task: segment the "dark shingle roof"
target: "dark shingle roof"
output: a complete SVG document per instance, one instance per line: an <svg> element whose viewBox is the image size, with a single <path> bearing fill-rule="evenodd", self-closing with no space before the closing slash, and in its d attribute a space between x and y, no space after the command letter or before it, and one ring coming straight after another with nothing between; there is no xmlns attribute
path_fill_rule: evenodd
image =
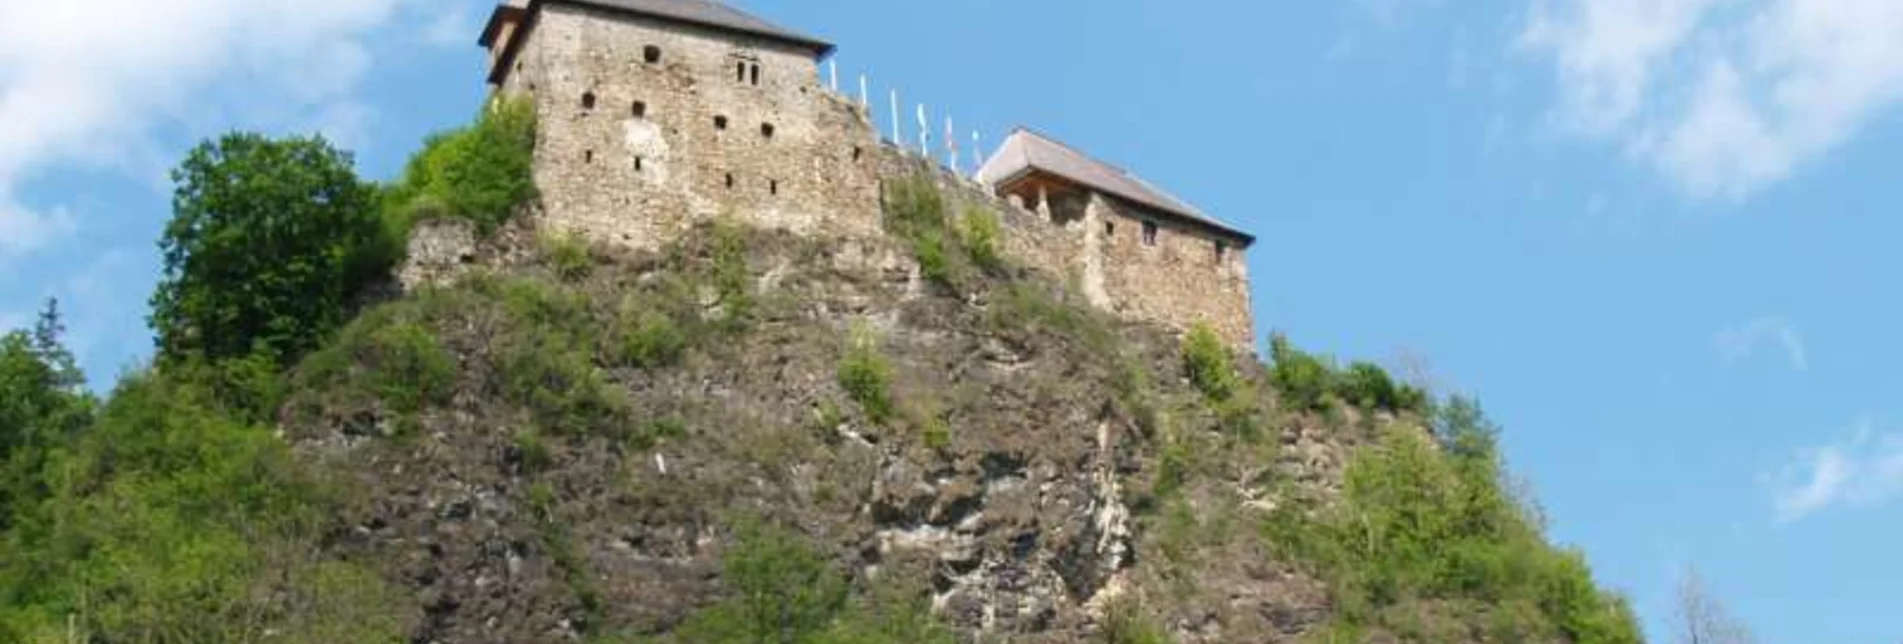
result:
<svg viewBox="0 0 1903 644"><path fill-rule="evenodd" d="M1048 173L1117 197L1187 220L1192 223L1253 243L1253 236L1208 215L1174 195L1122 169L1092 158L1078 150L1027 128L1020 128L1011 134L979 171L978 180L990 186L1014 180L1034 171Z"/></svg>
<svg viewBox="0 0 1903 644"><path fill-rule="evenodd" d="M713 0L529 0L526 10L532 12L545 2L559 2L651 17L724 31L763 37L811 50L815 56L826 56L834 51L835 45L811 36L780 27L761 18ZM498 7L498 18L506 7ZM485 41L492 36L485 32Z"/></svg>

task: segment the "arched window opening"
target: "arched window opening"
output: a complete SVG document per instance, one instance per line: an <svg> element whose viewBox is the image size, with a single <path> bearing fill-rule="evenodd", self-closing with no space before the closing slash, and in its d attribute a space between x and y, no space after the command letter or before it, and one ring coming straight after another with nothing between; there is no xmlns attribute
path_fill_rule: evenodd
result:
<svg viewBox="0 0 1903 644"><path fill-rule="evenodd" d="M751 84L755 86L760 85L760 68L758 64L754 64L750 66Z"/></svg>
<svg viewBox="0 0 1903 644"><path fill-rule="evenodd" d="M736 82L740 83L744 83L746 79L747 69L747 63L743 61L737 63L736 68Z"/></svg>

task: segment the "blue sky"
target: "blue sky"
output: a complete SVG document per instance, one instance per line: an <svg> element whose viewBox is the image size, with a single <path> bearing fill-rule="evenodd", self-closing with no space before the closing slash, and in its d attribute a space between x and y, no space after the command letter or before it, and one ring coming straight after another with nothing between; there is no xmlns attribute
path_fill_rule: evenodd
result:
<svg viewBox="0 0 1903 644"><path fill-rule="evenodd" d="M1853 643L1901 640L1903 559L1887 539L1903 528L1894 500L1903 492L1903 346L1895 337L1903 156L1903 3L1890 0L1356 0L1325 3L1129 0L896 3L867 0L747 0L739 5L839 42L846 83L867 71L878 93L892 86L996 140L1014 124L1030 124L1137 172L1261 237L1250 254L1258 322L1320 352L1422 365L1444 389L1475 392L1506 427L1509 458L1544 503L1556 539L1586 549L1602 581L1631 594L1655 635L1662 636L1677 570L1692 563L1767 642ZM0 307L0 328L22 324L49 294L65 302L76 346L98 384L150 353L142 315L157 269L154 241L168 213L167 168L196 140L232 128L325 132L355 150L366 174L388 178L427 132L466 121L484 95L475 33L489 6L480 0L102 0L80 4L0 0Z"/></svg>

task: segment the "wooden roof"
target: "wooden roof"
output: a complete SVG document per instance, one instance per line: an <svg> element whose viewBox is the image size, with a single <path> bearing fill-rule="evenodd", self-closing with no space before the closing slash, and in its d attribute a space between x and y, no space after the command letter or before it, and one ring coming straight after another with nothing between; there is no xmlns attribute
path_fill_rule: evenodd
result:
<svg viewBox="0 0 1903 644"><path fill-rule="evenodd" d="M1049 174L1152 209L1226 236L1237 238L1247 246L1255 241L1252 235L1212 217L1185 201L1125 170L1093 158L1072 147L1022 126L1012 133L979 171L978 179L987 185L1002 186L1039 173Z"/></svg>

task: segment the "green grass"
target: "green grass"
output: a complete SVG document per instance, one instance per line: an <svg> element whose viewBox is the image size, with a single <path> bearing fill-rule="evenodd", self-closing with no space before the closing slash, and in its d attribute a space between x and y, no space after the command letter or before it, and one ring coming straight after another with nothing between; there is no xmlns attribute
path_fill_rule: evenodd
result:
<svg viewBox="0 0 1903 644"><path fill-rule="evenodd" d="M868 329L860 328L854 330L848 342L848 346L837 367L837 381L850 397L859 404L872 424L883 424L894 417L896 409L891 390L892 368L880 350L878 337Z"/></svg>

